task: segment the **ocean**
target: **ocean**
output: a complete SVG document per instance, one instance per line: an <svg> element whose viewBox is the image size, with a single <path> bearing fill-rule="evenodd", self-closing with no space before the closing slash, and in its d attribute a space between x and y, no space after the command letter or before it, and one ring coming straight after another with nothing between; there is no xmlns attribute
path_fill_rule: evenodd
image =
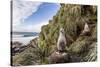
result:
<svg viewBox="0 0 100 67"><path fill-rule="evenodd" d="M22 45L27 45L31 40L37 37L38 37L38 33L22 33L18 32L20 33L16 32L18 33L13 33L12 36L12 42L17 42L15 41L22 43L24 44Z"/></svg>

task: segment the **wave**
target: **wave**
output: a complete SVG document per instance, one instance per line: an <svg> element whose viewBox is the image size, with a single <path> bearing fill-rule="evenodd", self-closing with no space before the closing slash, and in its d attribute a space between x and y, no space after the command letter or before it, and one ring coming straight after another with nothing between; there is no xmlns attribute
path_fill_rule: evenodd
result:
<svg viewBox="0 0 100 67"><path fill-rule="evenodd" d="M15 41L23 43L25 45L26 45L33 39L39 36L30 36L24 37L24 35L13 35L12 40L12 42L17 42Z"/></svg>
<svg viewBox="0 0 100 67"><path fill-rule="evenodd" d="M17 35L16 34L12 35L13 38L17 38L25 36L23 35Z"/></svg>

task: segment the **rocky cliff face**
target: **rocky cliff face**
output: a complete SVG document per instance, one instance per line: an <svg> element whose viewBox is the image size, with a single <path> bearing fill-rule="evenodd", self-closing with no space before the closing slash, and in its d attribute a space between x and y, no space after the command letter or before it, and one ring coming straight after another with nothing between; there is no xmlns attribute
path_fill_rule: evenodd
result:
<svg viewBox="0 0 100 67"><path fill-rule="evenodd" d="M96 54L97 52L97 48L96 50L97 46L97 8L96 6L84 5L79 6L81 5L79 5L61 4L61 7L57 14L53 17L53 19L49 21L49 24L42 27L42 31L41 31L40 35L39 39L40 37L39 44L47 45L45 46L48 48L50 48L50 51L46 53L50 53L54 51L55 51L56 45L57 45L57 41L59 34L59 30L62 26L64 28L67 44L66 48L70 54L75 55L81 57L81 60L86 61L95 61L97 58ZM85 25L85 23L87 23L90 29L90 32L87 33L90 35L81 35ZM46 52L48 50L47 48Z"/></svg>
<svg viewBox="0 0 100 67"><path fill-rule="evenodd" d="M33 47L32 46L33 45L35 45L31 43L31 46L24 51L23 53L22 51L23 57L20 53L21 57L19 62L19 60L17 60L17 62L15 57L13 61L15 62L14 65L19 64L23 65L34 64L48 64L50 60L54 62L50 62L53 63L59 62L60 64L60 61L58 57L59 56L60 56L61 59L62 57L61 58L62 55L56 55L55 51L56 51L57 40L59 35L59 30L62 26L64 29L67 43L66 50L68 51L64 53L67 54L67 62L62 60L63 63L72 62L77 62L78 59L78 62L82 62L81 61L85 62L90 61L88 62L92 61L96 61L97 59L97 8L96 6L86 5L76 5L72 4L74 5L68 4L61 4L61 8L60 9L57 13L53 18L52 20L49 20L49 24L42 27L41 30L39 37L37 41L38 44ZM85 23L87 23L90 29L89 35L80 35L82 32L84 28ZM55 61L52 60L53 58L50 59L49 57L55 57L54 58L54 60L57 56L58 60L59 61ZM27 56L27 57L29 61L24 61L27 59L22 60L22 58L25 56L23 55ZM66 54L64 57L65 58ZM18 58L18 56L16 57ZM47 59L49 58L49 60ZM22 62L23 60L23 64Z"/></svg>

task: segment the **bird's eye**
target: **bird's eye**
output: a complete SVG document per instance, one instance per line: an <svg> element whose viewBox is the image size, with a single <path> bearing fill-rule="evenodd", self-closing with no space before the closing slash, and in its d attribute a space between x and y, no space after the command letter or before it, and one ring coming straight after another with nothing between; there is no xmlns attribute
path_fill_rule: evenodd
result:
<svg viewBox="0 0 100 67"><path fill-rule="evenodd" d="M61 31L62 33L64 32L62 31Z"/></svg>

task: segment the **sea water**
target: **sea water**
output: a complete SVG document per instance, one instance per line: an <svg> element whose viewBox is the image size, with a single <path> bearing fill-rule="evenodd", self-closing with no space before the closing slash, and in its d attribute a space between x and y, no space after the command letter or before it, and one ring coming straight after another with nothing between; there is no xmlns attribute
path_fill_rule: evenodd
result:
<svg viewBox="0 0 100 67"><path fill-rule="evenodd" d="M19 42L23 44L23 45L27 45L31 40L38 37L38 35L34 36L29 36L25 37L24 35L20 34L12 34L12 42Z"/></svg>

